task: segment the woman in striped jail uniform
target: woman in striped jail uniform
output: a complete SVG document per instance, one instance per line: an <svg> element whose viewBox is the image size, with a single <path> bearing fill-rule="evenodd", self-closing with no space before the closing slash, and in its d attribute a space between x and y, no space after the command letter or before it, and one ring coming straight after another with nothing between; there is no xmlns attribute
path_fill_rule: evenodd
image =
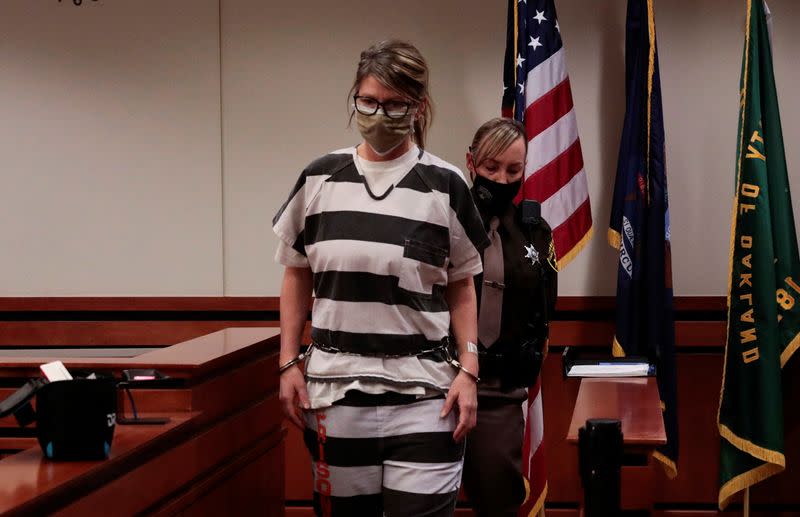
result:
<svg viewBox="0 0 800 517"><path fill-rule="evenodd" d="M273 219L273 227L280 240L276 258L285 268L281 297L280 395L286 415L302 429L313 462L315 511L318 515L349 516L452 516L461 480L465 435L475 424L478 371L477 346L477 301L472 277L481 271L480 252L489 242L462 172L423 149L432 113L426 61L414 46L397 40L375 44L361 54L349 99L352 115L364 140L358 145L330 153L312 162L302 173L288 200ZM311 327L312 344L305 358L305 373L299 367L301 337L313 289L314 296Z"/></svg>
<svg viewBox="0 0 800 517"><path fill-rule="evenodd" d="M464 483L468 495L479 516L516 516L526 492L522 473L522 447L524 427L522 405L527 399L527 389L537 381L548 333L548 321L556 300L557 274L550 227L539 215L538 202L525 201L515 207L513 200L519 193L523 178L527 149L527 140L524 127L520 122L507 118L496 118L485 123L477 130L467 156L467 166L473 181L472 193L492 243L483 252L483 273L474 278L479 302L479 358L482 381L478 386L478 422L468 438L464 471Z"/></svg>

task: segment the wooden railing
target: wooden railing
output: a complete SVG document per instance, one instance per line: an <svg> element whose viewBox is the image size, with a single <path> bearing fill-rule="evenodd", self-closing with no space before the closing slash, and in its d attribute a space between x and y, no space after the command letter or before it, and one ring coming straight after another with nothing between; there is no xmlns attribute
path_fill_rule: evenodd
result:
<svg viewBox="0 0 800 517"><path fill-rule="evenodd" d="M262 297L232 298L0 298L0 346L158 346L192 338L220 328L235 326L278 326L278 299ZM716 428L716 417L724 354L726 309L724 297L677 297L675 303L680 453L677 480L658 479L653 494L657 515L676 517L716 515L719 440ZM561 297L558 302L551 329L550 353L543 370L543 386L548 474L548 516L575 515L581 487L578 479L576 449L565 441L578 388L578 381L562 378L560 355L565 346L609 350L614 328L614 297ZM800 416L794 409L800 397L800 372L791 363L786 367L784 384L788 470L752 490L752 509L769 515L800 511L800 493L795 488L800 479ZM287 437L286 485L287 515L308 515L311 496L310 469L306 452L299 433L290 428Z"/></svg>

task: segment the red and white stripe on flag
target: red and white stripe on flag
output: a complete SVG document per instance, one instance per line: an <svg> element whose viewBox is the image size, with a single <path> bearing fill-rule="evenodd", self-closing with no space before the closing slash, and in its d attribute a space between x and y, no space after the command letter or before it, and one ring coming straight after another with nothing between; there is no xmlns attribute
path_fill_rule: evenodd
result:
<svg viewBox="0 0 800 517"><path fill-rule="evenodd" d="M535 385L528 390L528 399L523 404L523 411L525 418L525 426L523 444L523 472L526 482L526 498L519 511L519 517L532 517L540 514L543 510L547 492L545 449L543 445L543 438L544 428L541 383L541 375Z"/></svg>
<svg viewBox="0 0 800 517"><path fill-rule="evenodd" d="M529 140L524 184L520 197L538 200L541 204L542 216L552 228L555 252L560 269L570 262L591 238L592 230L592 220L587 178L584 166L569 79L566 68L563 46L541 63L529 71L525 80L525 101L524 122Z"/></svg>

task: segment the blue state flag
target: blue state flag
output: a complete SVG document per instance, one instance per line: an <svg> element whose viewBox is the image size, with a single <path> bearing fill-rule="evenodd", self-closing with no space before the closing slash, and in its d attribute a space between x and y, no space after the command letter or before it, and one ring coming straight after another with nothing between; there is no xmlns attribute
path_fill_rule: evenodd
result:
<svg viewBox="0 0 800 517"><path fill-rule="evenodd" d="M665 159L665 145L659 69L652 0L629 0L626 24L626 112L621 140L608 239L610 245L619 251L616 309L616 327L613 350L615 356L643 356L655 364L668 443L654 453L669 477L677 476L678 440L675 347L669 213Z"/></svg>

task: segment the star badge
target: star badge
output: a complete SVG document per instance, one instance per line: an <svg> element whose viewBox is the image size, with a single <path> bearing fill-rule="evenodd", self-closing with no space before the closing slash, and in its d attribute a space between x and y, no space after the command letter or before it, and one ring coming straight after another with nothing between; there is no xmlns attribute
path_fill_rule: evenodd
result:
<svg viewBox="0 0 800 517"><path fill-rule="evenodd" d="M539 253L535 248L533 244L524 247L526 254L524 258L531 259L531 265L536 265L539 261Z"/></svg>

